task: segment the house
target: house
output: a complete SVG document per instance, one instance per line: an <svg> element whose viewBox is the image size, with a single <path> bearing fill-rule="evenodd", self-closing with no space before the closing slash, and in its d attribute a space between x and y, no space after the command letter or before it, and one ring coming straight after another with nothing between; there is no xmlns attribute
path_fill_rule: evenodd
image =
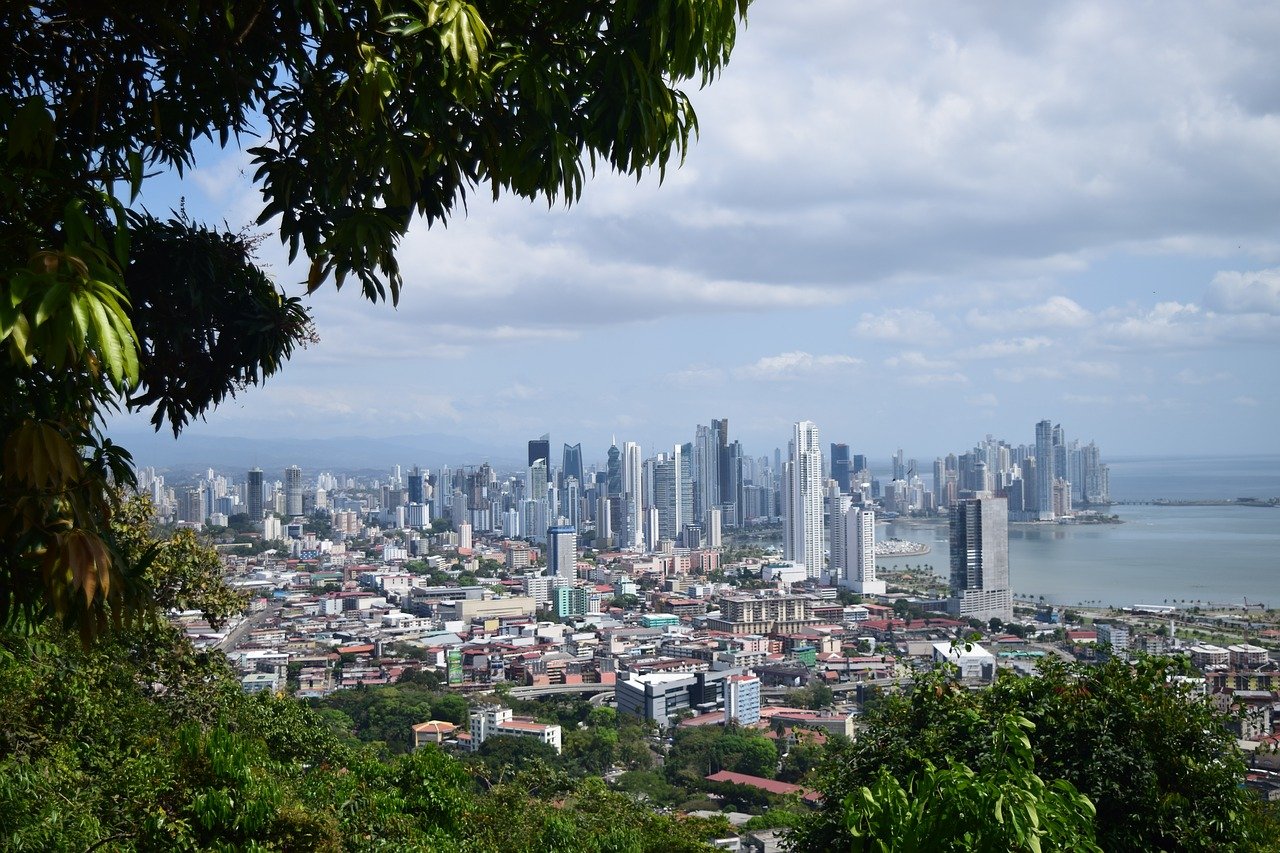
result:
<svg viewBox="0 0 1280 853"><path fill-rule="evenodd" d="M457 728L455 724L444 721L431 720L411 726L413 741L412 747L415 751L428 743L442 744L446 738L454 733Z"/></svg>

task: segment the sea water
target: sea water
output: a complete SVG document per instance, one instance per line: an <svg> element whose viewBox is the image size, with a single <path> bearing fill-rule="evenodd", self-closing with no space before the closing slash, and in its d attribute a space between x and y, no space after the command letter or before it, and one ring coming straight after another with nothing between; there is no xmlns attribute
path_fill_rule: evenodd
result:
<svg viewBox="0 0 1280 853"><path fill-rule="evenodd" d="M1103 525L1011 524L1009 535L1011 585L1015 593L1059 605L1093 602L1118 606L1191 602L1226 604L1259 603L1280 608L1280 509L1239 506L1173 506L1116 504L1111 509L1124 523ZM1280 496L1280 457L1228 459L1124 460L1112 463L1111 488L1115 500L1206 500ZM923 524L915 521L884 525L876 533L930 544L932 553L919 557L878 559L880 567L927 564L944 577L949 569L946 521Z"/></svg>

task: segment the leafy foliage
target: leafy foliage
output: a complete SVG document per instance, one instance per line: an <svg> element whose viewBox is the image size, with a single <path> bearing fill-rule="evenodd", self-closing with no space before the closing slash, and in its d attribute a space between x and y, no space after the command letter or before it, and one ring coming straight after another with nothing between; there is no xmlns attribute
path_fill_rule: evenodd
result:
<svg viewBox="0 0 1280 853"><path fill-rule="evenodd" d="M1037 677L1001 677L988 691L970 692L948 682L941 672L922 677L909 697L886 697L867 715L865 727L854 742L833 741L819 776L823 807L791 837L796 851L847 848L852 842L849 798L867 787L882 810L890 800L909 805L932 791L930 778L977 785L970 794L979 798L990 780L1011 769L1006 752L1014 742L1001 721L1025 720L1036 734L1029 742L1034 774L1047 788L1070 796L1064 782L1093 803L1096 845L1109 850L1264 850L1273 848L1256 805L1241 785L1245 768L1232 738L1209 705L1168 680L1178 670L1172 660L1143 659L1131 665L1116 659L1095 667L1043 659ZM903 782L899 795L881 775Z"/></svg>
<svg viewBox="0 0 1280 853"><path fill-rule="evenodd" d="M130 456L99 433L104 410L154 407L152 422L177 431L247 385L262 382L313 336L305 307L281 293L252 261L252 240L193 224L181 215L166 222L128 208L151 176L197 165L197 143L257 138L249 153L264 203L256 224L272 224L291 254L309 259L308 288L355 279L367 298L398 300L402 277L394 252L415 216L442 223L478 188L570 204L597 165L637 176L683 157L698 124L682 81L709 82L728 59L749 0L463 2L459 0L213 0L175 4L141 4L125 0L0 3L0 81L0 354L0 625L31 624L54 614L88 641L145 610L147 590L107 536L116 488L134 484Z"/></svg>

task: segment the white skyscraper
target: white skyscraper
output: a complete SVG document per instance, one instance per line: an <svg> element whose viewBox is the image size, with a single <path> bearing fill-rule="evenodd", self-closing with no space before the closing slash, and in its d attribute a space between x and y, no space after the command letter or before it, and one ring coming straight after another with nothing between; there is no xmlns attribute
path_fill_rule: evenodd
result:
<svg viewBox="0 0 1280 853"><path fill-rule="evenodd" d="M826 496L828 524L828 554L831 578L844 586L843 573L846 562L846 514L852 502L851 496L843 492L838 482L834 480L828 480Z"/></svg>
<svg viewBox="0 0 1280 853"><path fill-rule="evenodd" d="M804 565L808 578L819 579L825 567L823 509L823 462L818 429L812 421L802 421L795 424L790 449L790 458L785 467L784 512L784 558Z"/></svg>
<svg viewBox="0 0 1280 853"><path fill-rule="evenodd" d="M644 528L642 511L645 506L642 493L642 460L640 446L634 442L624 442L622 450L622 484L623 492L627 499L622 510L626 515L621 535L626 539L620 544L624 547L634 547L642 545L644 541Z"/></svg>
<svg viewBox="0 0 1280 853"><path fill-rule="evenodd" d="M886 583L876 577L875 548L875 516L873 510L850 506L845 515L845 536L844 559L841 585L861 594L883 595L886 591Z"/></svg>

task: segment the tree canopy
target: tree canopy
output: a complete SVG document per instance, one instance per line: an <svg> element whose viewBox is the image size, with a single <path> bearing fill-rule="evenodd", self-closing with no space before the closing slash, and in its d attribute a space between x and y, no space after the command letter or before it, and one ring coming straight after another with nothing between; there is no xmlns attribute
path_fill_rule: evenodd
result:
<svg viewBox="0 0 1280 853"><path fill-rule="evenodd" d="M903 838L934 825L940 815L955 812L946 824L957 832L952 850L1035 849L1026 830L1030 813L1055 819L1038 827L1046 848L1181 851L1224 849L1247 851L1275 849L1275 814L1242 787L1245 765L1220 715L1205 701L1169 679L1180 669L1169 659L1142 659L1133 664L1113 659L1099 666L1070 665L1045 657L1036 676L1025 677L1004 673L990 689L974 692L953 684L941 672L921 677L909 697L885 697L868 715L856 741L834 741L817 777L824 797L821 809L792 835L793 850L874 849L873 839ZM1013 791L1023 800L1023 826L1013 847L1002 833L1019 829L999 821L1002 814L1012 820ZM990 823L986 828L960 819L976 810Z"/></svg>
<svg viewBox="0 0 1280 853"><path fill-rule="evenodd" d="M314 335L305 305L284 293L254 262L254 238L193 222L180 211L167 220L130 207L146 183L160 173L192 169L209 145L246 147L263 203L255 224L273 229L295 257L308 261L307 289L354 280L368 299L397 301L403 280L394 251L415 217L443 223L477 190L571 204L597 166L636 176L680 162L698 126L684 83L707 84L728 60L749 0L568 0L551 4L535 0L203 0L174 4L36 0L0 5L6 50L0 52L0 258L0 623L59 616L88 639L144 610L149 591L108 534L118 486L134 482L130 455L102 433L103 411L153 409L152 423L175 431L245 387L265 380Z"/></svg>

